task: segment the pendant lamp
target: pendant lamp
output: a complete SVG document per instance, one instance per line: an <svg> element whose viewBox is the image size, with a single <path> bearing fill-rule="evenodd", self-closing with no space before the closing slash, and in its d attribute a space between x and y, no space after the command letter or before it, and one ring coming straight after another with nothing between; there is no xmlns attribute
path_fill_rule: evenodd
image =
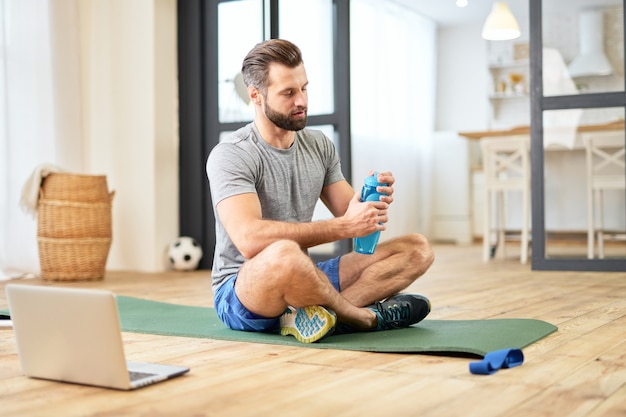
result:
<svg viewBox="0 0 626 417"><path fill-rule="evenodd" d="M484 24L482 32L482 37L487 40L491 40L495 41L502 40L509 40L517 38L520 36L520 31L518 23L514 16L510 10L508 4L504 2L494 2L491 13L488 16Z"/></svg>

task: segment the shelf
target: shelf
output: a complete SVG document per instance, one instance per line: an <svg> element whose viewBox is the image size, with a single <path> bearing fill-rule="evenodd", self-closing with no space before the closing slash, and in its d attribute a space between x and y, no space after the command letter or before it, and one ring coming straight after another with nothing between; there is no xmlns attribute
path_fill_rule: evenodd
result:
<svg viewBox="0 0 626 417"><path fill-rule="evenodd" d="M500 100L517 99L521 99L530 98L529 94L525 93L498 93L494 94L491 94L489 97L490 100Z"/></svg>
<svg viewBox="0 0 626 417"><path fill-rule="evenodd" d="M504 70L516 68L529 68L529 64L530 64L529 60L521 60L519 61L513 61L505 63L497 64L491 64L488 66L489 70Z"/></svg>
<svg viewBox="0 0 626 417"><path fill-rule="evenodd" d="M488 86L486 93L490 109L490 113L488 122L490 126L528 124L529 110L527 104L530 104L529 81L530 59L525 59L513 60L511 53L510 58L499 61L493 60L487 63Z"/></svg>

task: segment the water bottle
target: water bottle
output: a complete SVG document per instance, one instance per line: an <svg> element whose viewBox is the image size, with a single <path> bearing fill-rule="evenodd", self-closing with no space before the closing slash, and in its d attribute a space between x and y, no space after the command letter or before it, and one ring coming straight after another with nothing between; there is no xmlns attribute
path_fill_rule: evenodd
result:
<svg viewBox="0 0 626 417"><path fill-rule="evenodd" d="M387 183L379 183L377 179L378 174L376 171L373 175L365 178L364 185L362 189L360 198L362 202L369 201L379 201L381 195L387 195L376 191L377 186L387 186ZM354 239L354 250L359 253L366 254L373 254L376 248L380 235L380 230L376 230L375 232L363 237L358 237Z"/></svg>

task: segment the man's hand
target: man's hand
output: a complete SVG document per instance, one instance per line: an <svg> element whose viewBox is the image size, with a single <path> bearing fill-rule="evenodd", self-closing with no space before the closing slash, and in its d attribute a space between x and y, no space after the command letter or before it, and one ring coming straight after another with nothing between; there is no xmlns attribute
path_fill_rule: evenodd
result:
<svg viewBox="0 0 626 417"><path fill-rule="evenodd" d="M349 204L348 208L342 219L346 225L352 232L353 237L359 237L367 235L377 230L386 230L385 224L388 220L387 212L389 205L386 201L376 201L360 202L360 193L355 193ZM382 188L392 188L390 187L379 187Z"/></svg>
<svg viewBox="0 0 626 417"><path fill-rule="evenodd" d="M391 172L383 172L378 174L377 179L379 183L385 183L389 185L385 186L381 186L377 187L377 192L387 194L386 196L381 196L379 201L383 201L390 205L393 201L393 196L394 190L393 185L395 182L395 178ZM367 175L372 175L375 173L372 171Z"/></svg>

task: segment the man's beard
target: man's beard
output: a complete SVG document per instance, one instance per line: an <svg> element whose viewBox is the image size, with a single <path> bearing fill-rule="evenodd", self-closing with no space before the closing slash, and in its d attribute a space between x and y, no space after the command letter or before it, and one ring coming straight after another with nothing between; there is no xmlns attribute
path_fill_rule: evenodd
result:
<svg viewBox="0 0 626 417"><path fill-rule="evenodd" d="M266 104L264 112L267 118L271 121L278 127L285 130L298 131L302 129L306 126L307 120L307 111L306 107L302 107L300 106L295 109L299 112L303 110L305 114L303 119L295 120L292 117L291 112L287 114L283 114L279 112L274 110L267 104Z"/></svg>

